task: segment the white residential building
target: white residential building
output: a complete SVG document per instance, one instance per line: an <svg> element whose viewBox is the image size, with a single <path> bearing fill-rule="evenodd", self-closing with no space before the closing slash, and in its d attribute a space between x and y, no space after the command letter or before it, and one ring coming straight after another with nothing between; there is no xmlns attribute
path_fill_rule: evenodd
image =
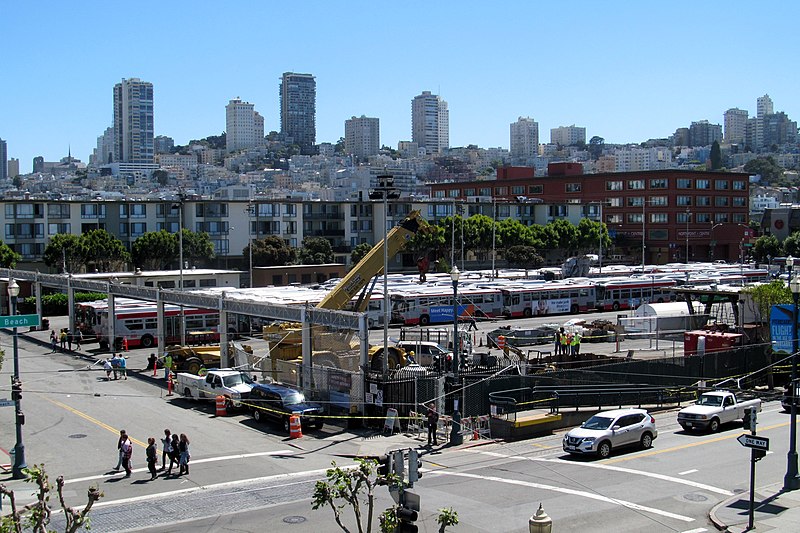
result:
<svg viewBox="0 0 800 533"><path fill-rule="evenodd" d="M380 147L380 132L379 119L362 115L361 117L353 117L345 121L345 150L347 154L351 154L360 158L366 158L370 156L378 154Z"/></svg>
<svg viewBox="0 0 800 533"><path fill-rule="evenodd" d="M748 111L735 108L733 108L726 111L724 115L724 141L729 144L745 144L746 138L747 123L748 117Z"/></svg>
<svg viewBox="0 0 800 533"><path fill-rule="evenodd" d="M517 160L528 160L538 156L539 138L539 126L537 122L529 117L519 117L517 122L510 124L510 149L511 157Z"/></svg>
<svg viewBox="0 0 800 533"><path fill-rule="evenodd" d="M430 91L424 91L412 100L412 142L416 143L420 148L424 148L428 154L440 153L449 147L449 112L447 102L437 95L433 95Z"/></svg>
<svg viewBox="0 0 800 533"><path fill-rule="evenodd" d="M226 107L226 150L228 153L257 146L260 139L263 139L263 127L264 129L263 117L256 118L257 113L253 110L255 105L237 98L229 101ZM258 133L257 122L261 129L260 134Z"/></svg>
<svg viewBox="0 0 800 533"><path fill-rule="evenodd" d="M551 144L556 144L560 146L568 146L586 142L586 127L577 127L574 125L563 127L551 128Z"/></svg>

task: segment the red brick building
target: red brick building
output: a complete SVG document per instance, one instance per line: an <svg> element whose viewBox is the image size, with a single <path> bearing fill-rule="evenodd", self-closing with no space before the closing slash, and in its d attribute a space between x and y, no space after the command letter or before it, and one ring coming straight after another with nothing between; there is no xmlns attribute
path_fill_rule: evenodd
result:
<svg viewBox="0 0 800 533"><path fill-rule="evenodd" d="M756 234L748 227L749 199L749 174L682 170L662 170L616 173L583 174L580 163L556 163L549 166L549 176L535 177L533 167L502 167L497 169L497 180L431 184L431 195L435 200L490 201L504 201L547 205L546 216L524 221L528 224L543 224L569 215L570 207L581 206L583 217L604 222L616 244L630 254L641 257L642 236L644 235L646 263L685 262L688 248L691 261L719 259L736 261Z"/></svg>

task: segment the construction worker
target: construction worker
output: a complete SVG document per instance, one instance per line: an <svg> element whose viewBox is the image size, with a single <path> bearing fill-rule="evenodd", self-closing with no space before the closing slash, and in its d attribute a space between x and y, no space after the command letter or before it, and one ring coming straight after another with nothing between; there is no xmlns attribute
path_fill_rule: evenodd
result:
<svg viewBox="0 0 800 533"><path fill-rule="evenodd" d="M572 337L571 342L571 352L573 357L578 357L580 348L581 337L580 333L576 332Z"/></svg>
<svg viewBox="0 0 800 533"><path fill-rule="evenodd" d="M568 355L570 350L569 345L569 340L568 336L563 327L562 327L560 331L560 335L561 353L563 355Z"/></svg>
<svg viewBox="0 0 800 533"><path fill-rule="evenodd" d="M172 368L172 364L173 360L171 355L167 354L164 358L165 380L169 380L170 374Z"/></svg>

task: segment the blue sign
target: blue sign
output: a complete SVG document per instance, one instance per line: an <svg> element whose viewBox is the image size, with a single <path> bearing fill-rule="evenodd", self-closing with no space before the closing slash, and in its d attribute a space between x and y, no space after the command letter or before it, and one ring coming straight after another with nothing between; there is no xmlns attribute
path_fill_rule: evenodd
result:
<svg viewBox="0 0 800 533"><path fill-rule="evenodd" d="M773 351L777 353L782 352L782 353L791 354L793 349L793 326L792 322L793 314L793 305L780 304L772 306L770 314L770 332Z"/></svg>
<svg viewBox="0 0 800 533"><path fill-rule="evenodd" d="M429 308L430 319L432 323L453 322L453 306L433 306ZM461 316L467 313L467 306L461 304L458 308L458 315Z"/></svg>

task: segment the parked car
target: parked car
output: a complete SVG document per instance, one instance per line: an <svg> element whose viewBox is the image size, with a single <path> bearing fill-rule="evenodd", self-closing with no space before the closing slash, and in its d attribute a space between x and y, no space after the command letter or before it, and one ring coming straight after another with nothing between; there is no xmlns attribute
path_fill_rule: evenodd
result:
<svg viewBox="0 0 800 533"><path fill-rule="evenodd" d="M707 430L713 433L719 431L721 425L735 421L744 419L745 411L753 408L760 412L762 408L760 399L742 400L730 391L718 390L702 394L694 405L687 406L679 411L677 417L678 422L684 430Z"/></svg>
<svg viewBox="0 0 800 533"><path fill-rule="evenodd" d="M654 418L644 409L628 408L601 412L591 417L579 427L569 431L563 438L563 450L571 454L592 454L602 458L608 457L614 449L629 446L639 446L644 449L651 447L653 441L658 436Z"/></svg>
<svg viewBox="0 0 800 533"><path fill-rule="evenodd" d="M251 409L253 417L256 421L269 420L282 423L284 430L288 433L290 429L290 415L299 414L302 427L314 427L318 429L323 427L324 408L319 404L308 402L302 392L287 385L275 383L266 384L260 383L254 386L250 393L248 405Z"/></svg>

